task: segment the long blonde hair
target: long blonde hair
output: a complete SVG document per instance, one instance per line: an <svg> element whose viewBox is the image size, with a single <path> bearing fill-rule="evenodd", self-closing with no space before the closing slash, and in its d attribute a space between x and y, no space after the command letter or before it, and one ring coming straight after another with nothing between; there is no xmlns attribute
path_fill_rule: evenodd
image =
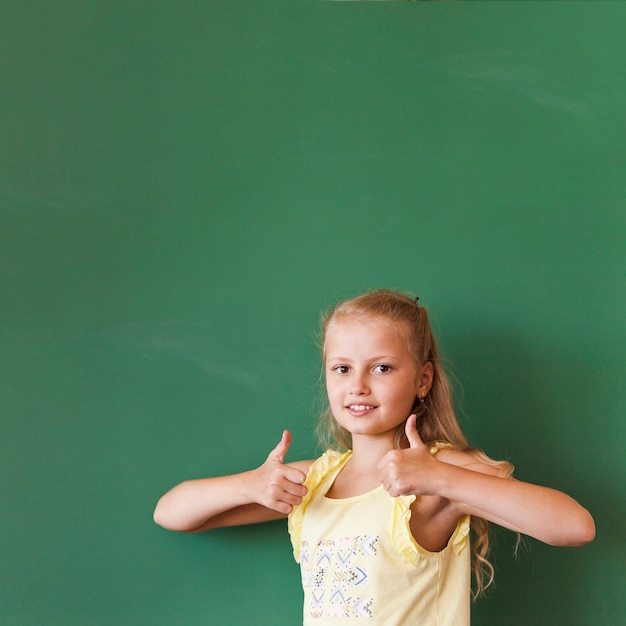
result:
<svg viewBox="0 0 626 626"><path fill-rule="evenodd" d="M506 461L494 461L483 452L469 445L460 427L453 408L451 386L442 364L440 354L432 330L427 310L418 304L416 299L395 291L383 289L367 293L339 304L326 315L322 322L322 347L330 323L339 319L356 316L371 318L397 324L398 328L405 331L408 347L416 366L416 371L420 371L426 362L431 362L434 372L432 386L423 403L417 402L413 411L417 416L417 426L420 437L426 445L443 444L454 449L470 453L482 462L497 468L500 476L511 476L514 467ZM475 580L474 598L478 597L493 581L494 569L488 558L489 548L489 526L486 520L472 516L471 525L474 534L473 549L473 569ZM328 407L321 414L317 429L318 440L324 448L351 449L351 434L339 425ZM409 448L405 432L405 426L403 422L396 429L394 441L397 448Z"/></svg>

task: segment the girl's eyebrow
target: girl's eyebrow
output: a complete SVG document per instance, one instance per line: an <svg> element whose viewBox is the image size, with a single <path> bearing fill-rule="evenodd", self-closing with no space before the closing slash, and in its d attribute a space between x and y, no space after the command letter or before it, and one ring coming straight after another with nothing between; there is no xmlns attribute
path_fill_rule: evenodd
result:
<svg viewBox="0 0 626 626"><path fill-rule="evenodd" d="M382 355L378 356L368 357L365 362L390 361L396 361L397 357L389 355ZM354 360L348 357L336 356L328 356L325 361L332 361L330 360L339 361L346 361L348 362Z"/></svg>

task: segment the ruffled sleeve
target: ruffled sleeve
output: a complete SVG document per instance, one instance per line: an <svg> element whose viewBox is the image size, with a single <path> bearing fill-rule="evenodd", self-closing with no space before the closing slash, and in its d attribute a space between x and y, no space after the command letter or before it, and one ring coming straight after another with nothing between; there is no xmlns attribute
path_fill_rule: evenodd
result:
<svg viewBox="0 0 626 626"><path fill-rule="evenodd" d="M307 493L300 504L294 507L288 517L288 528L293 548L294 557L297 563L300 561L300 546L301 532L304 515L307 506L314 494L326 477L335 472L343 466L351 454L351 451L343 453L332 450L328 450L323 455L313 462L309 470L304 484L307 488Z"/></svg>
<svg viewBox="0 0 626 626"><path fill-rule="evenodd" d="M455 554L460 554L469 540L469 536L471 523L471 519L469 515L461 517L453 534L449 542L448 546L451 547ZM430 447L431 454L435 455L440 449L450 449L454 447L452 444L444 442L437 442Z"/></svg>
<svg viewBox="0 0 626 626"><path fill-rule="evenodd" d="M392 540L395 547L412 566L417 566L422 554L433 554L420 546L414 539L410 529L411 507L417 496L401 496L394 498L392 525ZM451 549L457 556L461 553L469 541L470 523L470 515L464 515L460 519L445 549Z"/></svg>
<svg viewBox="0 0 626 626"><path fill-rule="evenodd" d="M407 562L416 567L420 557L417 545L410 531L411 506L417 497L415 495L393 497L392 530L392 538L393 544L396 548L404 557Z"/></svg>
<svg viewBox="0 0 626 626"><path fill-rule="evenodd" d="M461 553L469 540L470 526L470 515L464 515L459 521L456 529L449 543L449 545L457 556Z"/></svg>

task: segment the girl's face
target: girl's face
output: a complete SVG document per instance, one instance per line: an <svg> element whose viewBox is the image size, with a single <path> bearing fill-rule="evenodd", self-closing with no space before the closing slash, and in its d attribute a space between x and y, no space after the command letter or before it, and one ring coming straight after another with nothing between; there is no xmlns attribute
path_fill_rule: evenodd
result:
<svg viewBox="0 0 626 626"><path fill-rule="evenodd" d="M417 397L427 392L430 386L424 377L424 368L419 373L409 351L405 334L398 327L375 318L345 317L331 322L327 328L324 347L326 387L332 413L339 424L353 435L392 436L396 428L406 420L414 406Z"/></svg>

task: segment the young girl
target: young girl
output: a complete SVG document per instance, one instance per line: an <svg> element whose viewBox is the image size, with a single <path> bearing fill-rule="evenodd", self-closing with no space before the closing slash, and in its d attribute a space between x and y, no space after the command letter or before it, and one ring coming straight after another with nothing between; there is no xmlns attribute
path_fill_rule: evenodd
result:
<svg viewBox="0 0 626 626"><path fill-rule="evenodd" d="M330 449L317 460L283 463L292 439L288 430L260 467L240 474L184 482L165 494L156 506L154 521L171 530L194 532L224 526L260 522L287 517L295 558L300 562L304 592L304 625L359 623L363 617L371 625L392 626L419 625L458 626L469 624L470 574L470 524L475 532L473 551L476 596L492 582L493 570L488 560L488 521L553 545L582 545L595 538L594 520L586 510L564 493L513 479L511 464L495 461L468 445L454 416L450 391L425 309L410 297L381 289L339 304L327 317L323 326L323 359L329 408L320 421L320 429L342 452Z"/></svg>

